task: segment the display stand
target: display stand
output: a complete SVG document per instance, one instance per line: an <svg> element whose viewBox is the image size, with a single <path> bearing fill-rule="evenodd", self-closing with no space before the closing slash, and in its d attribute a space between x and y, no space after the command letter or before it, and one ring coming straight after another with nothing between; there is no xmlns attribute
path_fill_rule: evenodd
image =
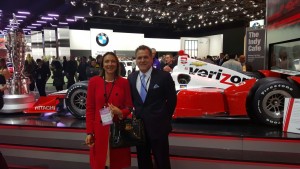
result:
<svg viewBox="0 0 300 169"><path fill-rule="evenodd" d="M289 98L285 98L284 110L283 125L283 131L285 132L289 132L296 133L300 134L300 99Z"/></svg>

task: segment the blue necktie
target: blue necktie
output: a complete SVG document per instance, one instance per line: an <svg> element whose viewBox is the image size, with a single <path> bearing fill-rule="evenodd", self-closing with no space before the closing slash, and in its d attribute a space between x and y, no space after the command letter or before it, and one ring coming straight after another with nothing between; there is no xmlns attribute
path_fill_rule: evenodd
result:
<svg viewBox="0 0 300 169"><path fill-rule="evenodd" d="M141 76L141 82L140 95L143 102L144 102L147 94L146 88L147 90L147 85L145 80L146 76L147 75L143 74Z"/></svg>

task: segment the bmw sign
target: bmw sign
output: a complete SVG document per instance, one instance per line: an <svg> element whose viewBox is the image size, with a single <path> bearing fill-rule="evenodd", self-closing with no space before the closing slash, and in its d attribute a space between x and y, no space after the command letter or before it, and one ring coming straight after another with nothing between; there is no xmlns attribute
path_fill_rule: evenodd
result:
<svg viewBox="0 0 300 169"><path fill-rule="evenodd" d="M109 43L109 39L107 35L104 33L99 33L96 37L96 41L99 46L105 46Z"/></svg>

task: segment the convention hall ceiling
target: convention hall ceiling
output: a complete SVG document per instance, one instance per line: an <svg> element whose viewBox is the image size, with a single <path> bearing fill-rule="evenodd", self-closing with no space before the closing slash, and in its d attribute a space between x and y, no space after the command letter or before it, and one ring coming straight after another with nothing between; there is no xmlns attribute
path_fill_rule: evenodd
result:
<svg viewBox="0 0 300 169"><path fill-rule="evenodd" d="M73 29L83 29L109 27L124 26L155 28L166 28L175 31L183 31L215 27L232 22L238 22L249 23L250 20L265 19L265 9L266 7L265 0L5 0L1 3L0 10L0 30L10 29L11 20L14 13L18 22L19 27L29 30L40 30L44 27L69 27Z"/></svg>

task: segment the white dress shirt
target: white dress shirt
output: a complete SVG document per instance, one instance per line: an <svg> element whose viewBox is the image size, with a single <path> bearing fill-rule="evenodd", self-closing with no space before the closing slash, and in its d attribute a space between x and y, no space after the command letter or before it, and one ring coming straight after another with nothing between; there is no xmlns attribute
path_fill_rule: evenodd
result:
<svg viewBox="0 0 300 169"><path fill-rule="evenodd" d="M152 71L153 68L151 67L146 73L143 73L140 71L136 81L136 87L140 95L141 83L141 77L143 74L147 75L145 77L146 86L147 92L149 87L150 82L151 78L150 80Z"/></svg>

